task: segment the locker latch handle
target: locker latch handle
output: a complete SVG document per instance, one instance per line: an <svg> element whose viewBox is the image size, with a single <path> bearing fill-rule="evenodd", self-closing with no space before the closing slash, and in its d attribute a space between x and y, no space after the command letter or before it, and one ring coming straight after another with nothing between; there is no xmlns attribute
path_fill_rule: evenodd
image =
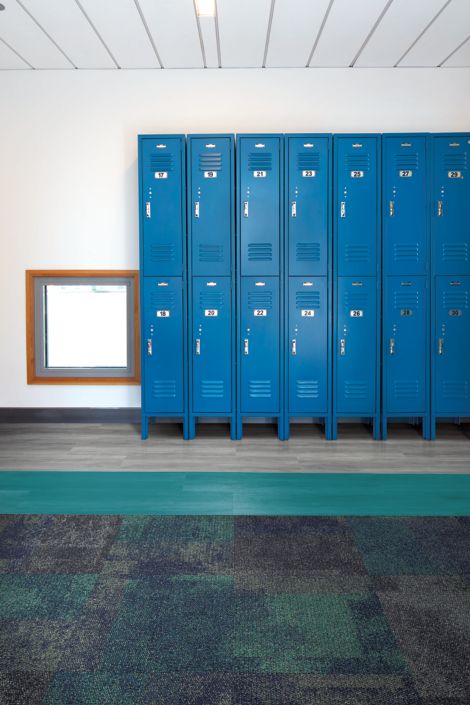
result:
<svg viewBox="0 0 470 705"><path fill-rule="evenodd" d="M249 342L248 338L245 338L244 341L244 355L248 355L249 353Z"/></svg>
<svg viewBox="0 0 470 705"><path fill-rule="evenodd" d="M394 201L392 200L390 200L389 205L389 209L390 217L393 217L395 212L394 207Z"/></svg>
<svg viewBox="0 0 470 705"><path fill-rule="evenodd" d="M441 217L443 214L443 202L442 200L438 200L437 210L438 216L439 217Z"/></svg>
<svg viewBox="0 0 470 705"><path fill-rule="evenodd" d="M247 201L244 202L243 214L245 218L248 218L249 212L249 202Z"/></svg>
<svg viewBox="0 0 470 705"><path fill-rule="evenodd" d="M346 216L346 203L345 201L341 201L340 208L340 216L341 218L345 218Z"/></svg>
<svg viewBox="0 0 470 705"><path fill-rule="evenodd" d="M148 338L150 339L147 339L147 352L148 356L152 356L153 352L152 343L152 339Z"/></svg>
<svg viewBox="0 0 470 705"><path fill-rule="evenodd" d="M292 339L291 346L291 351L293 356L297 355L296 354L296 339Z"/></svg>
<svg viewBox="0 0 470 705"><path fill-rule="evenodd" d="M145 206L146 214L146 218L149 219L151 218L151 204L150 202L146 202Z"/></svg>
<svg viewBox="0 0 470 705"><path fill-rule="evenodd" d="M340 355L343 356L346 354L346 343L345 339L341 339L340 342Z"/></svg>
<svg viewBox="0 0 470 705"><path fill-rule="evenodd" d="M297 212L297 204L295 200L293 200L291 206L291 214L292 218L296 218Z"/></svg>
<svg viewBox="0 0 470 705"><path fill-rule="evenodd" d="M200 203L199 201L195 201L194 208L194 216L195 218L199 218L200 210Z"/></svg>
<svg viewBox="0 0 470 705"><path fill-rule="evenodd" d="M395 354L395 340L394 338L390 338L389 351L391 356Z"/></svg>
<svg viewBox="0 0 470 705"><path fill-rule="evenodd" d="M443 338L439 338L438 343L438 353L439 355L443 355L444 351L444 340Z"/></svg>
<svg viewBox="0 0 470 705"><path fill-rule="evenodd" d="M200 355L201 353L201 343L200 338L197 338L196 341L196 355Z"/></svg>

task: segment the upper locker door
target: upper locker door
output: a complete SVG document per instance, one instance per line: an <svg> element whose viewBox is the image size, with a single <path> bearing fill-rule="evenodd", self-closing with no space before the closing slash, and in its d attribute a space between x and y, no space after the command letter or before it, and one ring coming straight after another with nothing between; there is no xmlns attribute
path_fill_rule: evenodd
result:
<svg viewBox="0 0 470 705"><path fill-rule="evenodd" d="M433 138L433 181L432 226L434 269L436 274L470 274L470 218L469 214L470 192L470 175L468 171L470 160L470 140L468 134L455 136L437 136Z"/></svg>
<svg viewBox="0 0 470 705"><path fill-rule="evenodd" d="M192 410L196 413L231 413L231 380L232 358L231 329L231 283L228 277L209 278L192 277L193 330L193 397Z"/></svg>
<svg viewBox="0 0 470 705"><path fill-rule="evenodd" d="M426 322L427 312L426 277L393 276L384 279L384 354L386 363L384 367L386 395L386 414L391 415L407 411L419 414L425 411L427 366L426 355Z"/></svg>
<svg viewBox="0 0 470 705"><path fill-rule="evenodd" d="M470 276L459 277L439 276L436 279L436 334L434 358L435 362L435 414L452 414L456 416L470 416L470 315L469 311L470 297Z"/></svg>
<svg viewBox="0 0 470 705"><path fill-rule="evenodd" d="M145 408L148 413L155 412L183 413L183 285L181 277L169 278L150 278L144 278L143 290L144 322L143 340L144 352L144 386Z"/></svg>
<svg viewBox="0 0 470 705"><path fill-rule="evenodd" d="M280 209L281 205L280 192L280 153L281 139L277 137L254 137L242 136L237 139L240 152L240 215L239 224L241 255L241 275L279 275L280 249Z"/></svg>
<svg viewBox="0 0 470 705"><path fill-rule="evenodd" d="M184 138L163 136L155 138L146 138L142 140L142 198L143 248L144 276L181 276L183 271L183 247L185 227L183 182L184 172Z"/></svg>
<svg viewBox="0 0 470 705"><path fill-rule="evenodd" d="M426 156L426 140L424 136L403 135L398 137L383 137L383 270L385 275L403 274L418 275L427 273L427 203L426 199L427 179Z"/></svg>
<svg viewBox="0 0 470 705"><path fill-rule="evenodd" d="M328 197L329 167L328 138L313 137L288 137L288 231L289 275L323 275L327 273L328 229Z"/></svg>
<svg viewBox="0 0 470 705"><path fill-rule="evenodd" d="M241 370L240 374L241 390L241 413L279 413L279 406L280 343L279 338L279 278L243 277L241 283Z"/></svg>
<svg viewBox="0 0 470 705"><path fill-rule="evenodd" d="M289 277L289 284L289 388L289 412L298 414L325 413L327 408L327 362L328 358L327 311L327 278Z"/></svg>
<svg viewBox="0 0 470 705"><path fill-rule="evenodd" d="M191 203L192 271L193 275L230 275L231 267L232 202L233 180L233 141L228 137L190 137Z"/></svg>
<svg viewBox="0 0 470 705"><path fill-rule="evenodd" d="M376 279L372 277L354 278L339 277L338 281L337 320L338 331L337 350L337 360L336 403L338 414L342 412L369 415L374 413L376 390L376 310L377 302Z"/></svg>
<svg viewBox="0 0 470 705"><path fill-rule="evenodd" d="M336 216L337 232L336 236L337 258L337 275L342 276L375 276L377 272L378 201L377 166L377 139L373 137L365 137L360 135L356 137L335 137L336 160Z"/></svg>

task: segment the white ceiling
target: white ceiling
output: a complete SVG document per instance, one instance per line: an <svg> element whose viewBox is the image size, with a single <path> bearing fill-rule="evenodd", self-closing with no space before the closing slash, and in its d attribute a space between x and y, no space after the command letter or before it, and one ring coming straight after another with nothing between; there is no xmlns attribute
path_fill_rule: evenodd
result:
<svg viewBox="0 0 470 705"><path fill-rule="evenodd" d="M216 0L217 17L197 17L193 0L1 0L6 8L0 15L0 70L65 69L133 69L269 67L470 67L470 0Z"/></svg>

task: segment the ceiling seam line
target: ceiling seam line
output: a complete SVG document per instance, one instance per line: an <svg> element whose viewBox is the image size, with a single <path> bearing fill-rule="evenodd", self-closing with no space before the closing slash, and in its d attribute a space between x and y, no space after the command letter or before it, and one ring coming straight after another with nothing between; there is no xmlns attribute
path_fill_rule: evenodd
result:
<svg viewBox="0 0 470 705"><path fill-rule="evenodd" d="M17 0L17 3L21 8L30 18L49 40L57 49L71 65L73 68L77 69L78 67L70 58L57 42L47 31L34 16L27 8L23 5L22 0Z"/></svg>
<svg viewBox="0 0 470 705"><path fill-rule="evenodd" d="M91 27L100 41L110 57L115 65L117 69L120 69L121 67L114 56L110 49L107 45L100 33L84 9L80 1L81 0L74 0Z"/></svg>
<svg viewBox="0 0 470 705"><path fill-rule="evenodd" d="M215 22L215 26L216 40L217 50L218 62L219 68L222 68L221 54L220 35L219 31L218 14L217 0L214 0L215 8L215 16L214 18Z"/></svg>
<svg viewBox="0 0 470 705"><path fill-rule="evenodd" d="M9 49L22 61L33 70L36 70L34 66L21 55L14 47L10 45L7 41L0 37L0 41ZM4 70L8 70L10 69L6 69Z"/></svg>
<svg viewBox="0 0 470 705"><path fill-rule="evenodd" d="M323 19L314 42L313 46L306 63L305 68L309 68L312 59L317 47L325 26L327 21L334 2L334 0L330 0Z"/></svg>
<svg viewBox="0 0 470 705"><path fill-rule="evenodd" d="M271 0L270 14L269 15L267 31L265 45L264 53L263 57L262 68L266 68L266 64L269 47L271 33L274 13L275 7L275 0Z"/></svg>
<svg viewBox="0 0 470 705"><path fill-rule="evenodd" d="M447 0L442 7L424 28L418 36L412 43L410 46L402 55L394 65L394 68L398 67L398 66L413 48L438 18L450 4L451 0Z"/></svg>
<svg viewBox="0 0 470 705"><path fill-rule="evenodd" d="M135 5L145 30L161 69L165 68L162 62L157 48L151 32L142 10L140 5L139 0L134 0Z"/></svg>
<svg viewBox="0 0 470 705"><path fill-rule="evenodd" d="M388 0L385 6L368 34L365 39L349 66L354 67L357 61L364 49L379 26L392 4L394 0Z"/></svg>
<svg viewBox="0 0 470 705"><path fill-rule="evenodd" d="M199 37L202 56L203 60L203 64L204 68L207 68L207 63L205 50L203 38L198 14L195 2L195 0L193 0L193 5L197 26L198 33Z"/></svg>
<svg viewBox="0 0 470 705"><path fill-rule="evenodd" d="M456 52L470 40L470 35L469 35L442 61L436 66L438 67L442 67Z"/></svg>

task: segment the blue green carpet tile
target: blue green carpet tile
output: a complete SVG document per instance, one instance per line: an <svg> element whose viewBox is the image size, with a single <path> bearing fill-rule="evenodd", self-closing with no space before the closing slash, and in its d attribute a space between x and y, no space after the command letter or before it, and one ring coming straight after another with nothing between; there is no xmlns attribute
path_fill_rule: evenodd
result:
<svg viewBox="0 0 470 705"><path fill-rule="evenodd" d="M5 705L468 705L470 701L470 518L462 517L169 516L10 514L0 516L0 704Z"/></svg>

